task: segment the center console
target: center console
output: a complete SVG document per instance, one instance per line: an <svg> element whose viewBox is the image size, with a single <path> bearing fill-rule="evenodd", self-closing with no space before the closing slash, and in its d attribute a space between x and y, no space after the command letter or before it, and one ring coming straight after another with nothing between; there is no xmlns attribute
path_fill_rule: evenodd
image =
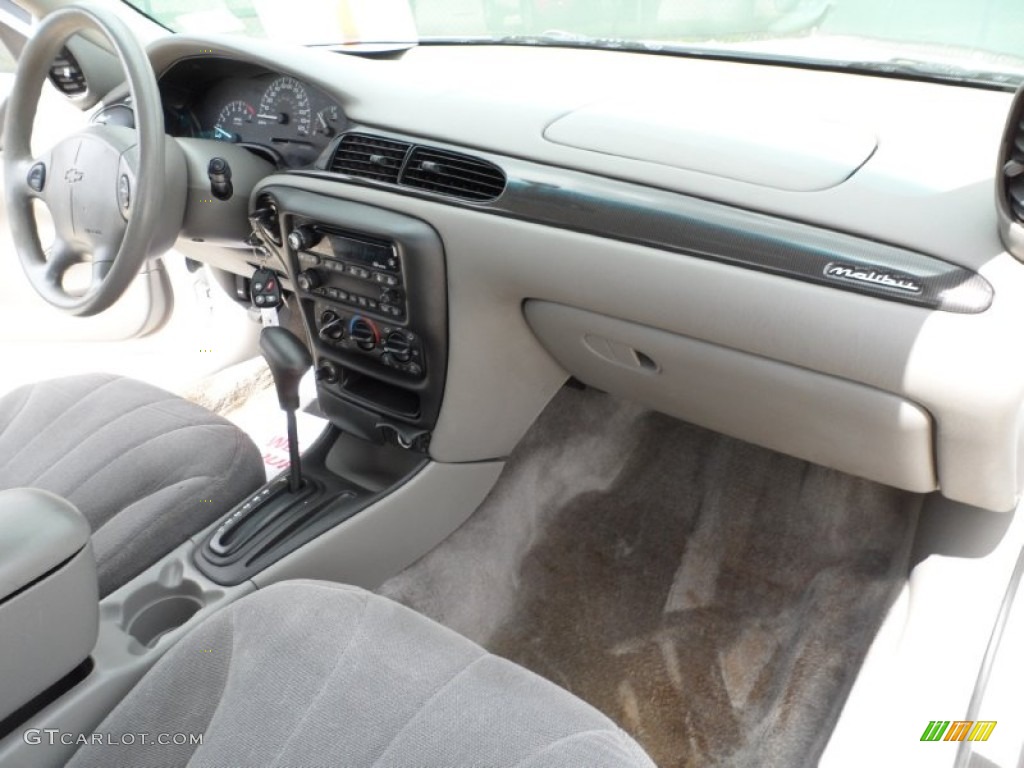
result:
<svg viewBox="0 0 1024 768"><path fill-rule="evenodd" d="M253 224L265 247L288 272L279 278L289 282L305 332L305 342L284 328L268 327L261 334L260 346L277 386L280 405L288 417L291 458L290 478L276 478L239 504L207 537L194 557L197 569L218 584L239 584L386 495L426 465L430 437L440 409L447 362L447 309L444 253L437 233L421 220L387 210L344 201L288 186L269 186L260 191L253 208ZM298 382L312 364L316 370L318 406L332 426L299 458L295 435L295 410L299 407Z"/></svg>
<svg viewBox="0 0 1024 768"><path fill-rule="evenodd" d="M319 402L324 414L344 431L375 442L385 441L425 453L441 404L447 364L447 298L444 254L439 235L423 221L398 213L291 188L271 186L263 189L256 210L273 208L277 213L278 238L285 251L283 261L288 265L315 360Z"/></svg>

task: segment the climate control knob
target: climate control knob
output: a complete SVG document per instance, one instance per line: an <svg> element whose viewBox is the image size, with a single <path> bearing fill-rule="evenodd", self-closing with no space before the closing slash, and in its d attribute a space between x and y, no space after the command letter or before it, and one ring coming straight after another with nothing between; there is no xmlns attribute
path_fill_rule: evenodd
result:
<svg viewBox="0 0 1024 768"><path fill-rule="evenodd" d="M321 314L318 334L321 339L333 341L337 341L343 338L344 332L343 319L330 309Z"/></svg>
<svg viewBox="0 0 1024 768"><path fill-rule="evenodd" d="M380 342L380 333L376 325L370 320L360 315L354 315L349 323L348 334L350 339L355 342L359 348L365 351L370 351L377 347Z"/></svg>
<svg viewBox="0 0 1024 768"><path fill-rule="evenodd" d="M401 363L409 362L412 356L412 349L409 341L403 332L393 331L385 338L383 346L383 351L391 355L393 359Z"/></svg>
<svg viewBox="0 0 1024 768"><path fill-rule="evenodd" d="M312 247L318 243L321 237L312 227L297 227L288 236L288 244L291 249L296 252L306 250Z"/></svg>

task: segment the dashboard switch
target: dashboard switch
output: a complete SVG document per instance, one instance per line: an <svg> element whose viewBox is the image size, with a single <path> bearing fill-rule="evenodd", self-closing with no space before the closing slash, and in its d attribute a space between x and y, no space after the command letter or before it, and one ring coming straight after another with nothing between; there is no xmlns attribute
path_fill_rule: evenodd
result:
<svg viewBox="0 0 1024 768"><path fill-rule="evenodd" d="M333 384L339 382L340 376L337 367L331 361L322 361L320 365L316 370L315 375L316 379L329 384Z"/></svg>
<svg viewBox="0 0 1024 768"><path fill-rule="evenodd" d="M230 166L224 158L219 157L215 157L210 160L208 167L208 175L211 187L211 194L218 199L226 201L232 197L233 193L233 186L231 182L232 175Z"/></svg>

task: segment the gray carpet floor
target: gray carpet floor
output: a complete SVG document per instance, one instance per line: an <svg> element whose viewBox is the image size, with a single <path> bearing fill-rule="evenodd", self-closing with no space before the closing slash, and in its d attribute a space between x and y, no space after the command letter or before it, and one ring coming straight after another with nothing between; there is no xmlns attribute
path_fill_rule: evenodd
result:
<svg viewBox="0 0 1024 768"><path fill-rule="evenodd" d="M478 511L442 545L381 587L382 591L567 688L617 721L646 748L659 766L798 766L815 764L877 628L906 575L920 498L711 433L590 390L562 390L517 448L496 487Z"/></svg>

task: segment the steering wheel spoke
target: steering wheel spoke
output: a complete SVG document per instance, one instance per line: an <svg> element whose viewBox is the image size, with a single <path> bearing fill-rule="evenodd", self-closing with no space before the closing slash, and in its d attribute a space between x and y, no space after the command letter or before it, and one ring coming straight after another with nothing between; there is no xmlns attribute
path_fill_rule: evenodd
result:
<svg viewBox="0 0 1024 768"><path fill-rule="evenodd" d="M90 291L99 290L103 282L107 277L114 265L114 259L108 254L97 254L91 263L91 274Z"/></svg>
<svg viewBox="0 0 1024 768"><path fill-rule="evenodd" d="M44 258L27 269L34 284L42 283L50 287L54 291L63 291L64 278L69 268L83 261L82 255L69 243L59 238L44 251Z"/></svg>

